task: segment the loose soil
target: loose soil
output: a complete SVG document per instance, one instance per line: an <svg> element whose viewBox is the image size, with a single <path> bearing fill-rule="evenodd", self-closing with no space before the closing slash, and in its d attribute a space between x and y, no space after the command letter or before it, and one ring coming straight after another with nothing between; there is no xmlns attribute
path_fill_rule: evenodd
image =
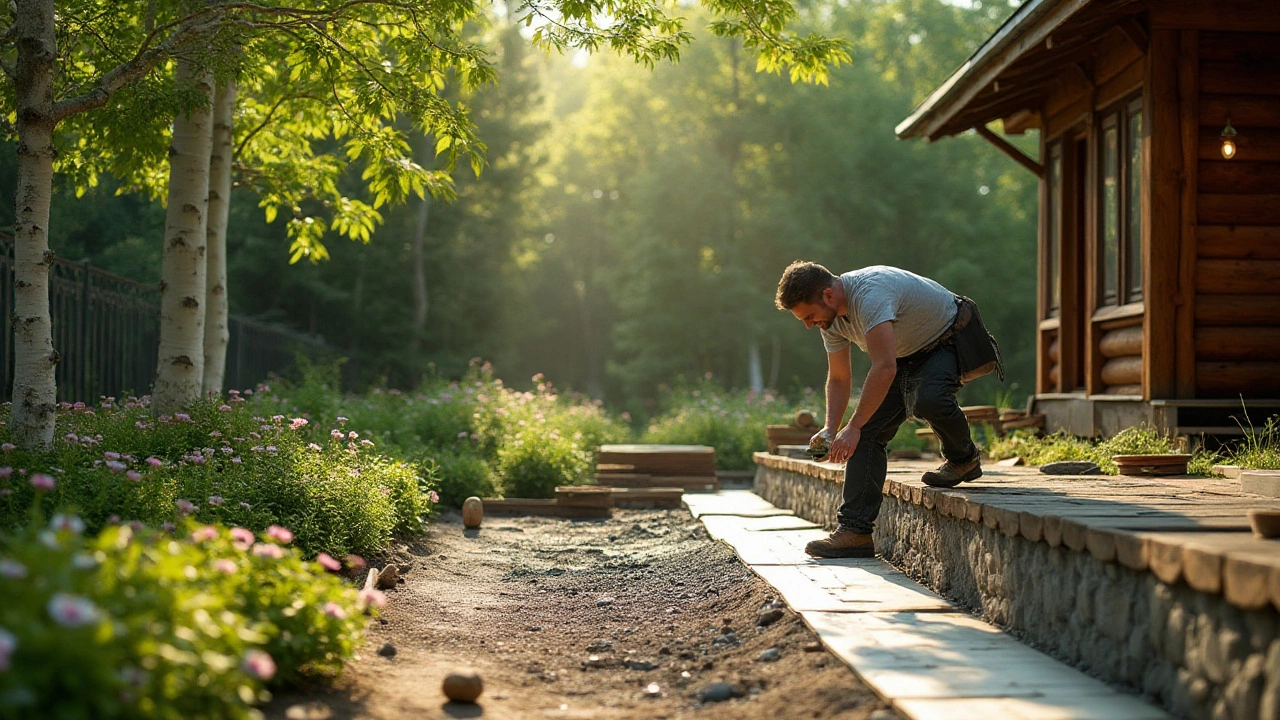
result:
<svg viewBox="0 0 1280 720"><path fill-rule="evenodd" d="M769 626L757 626L758 613L777 596L723 544L711 540L699 523L683 510L616 510L612 520L488 517L480 530L464 530L456 513L437 518L427 536L386 558L406 571L378 621L372 622L364 647L339 678L330 684L279 695L265 710L268 717L281 720L444 718L575 718L641 720L668 718L746 719L801 718L881 720L897 717L840 661L816 645L816 637L790 609ZM476 705L447 702L440 685L448 671L470 666L483 675L484 693ZM739 696L723 702L703 701L702 692L717 681L732 684ZM759 659L771 647L781 652L777 661Z"/></svg>

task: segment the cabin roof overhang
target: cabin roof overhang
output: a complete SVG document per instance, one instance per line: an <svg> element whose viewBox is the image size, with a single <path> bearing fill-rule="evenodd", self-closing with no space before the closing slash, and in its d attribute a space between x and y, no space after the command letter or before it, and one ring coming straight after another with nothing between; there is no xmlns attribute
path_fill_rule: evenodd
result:
<svg viewBox="0 0 1280 720"><path fill-rule="evenodd" d="M957 134L999 118L1038 108L1046 96L1053 78L1071 65L1091 62L1096 43L1112 29L1118 28L1141 42L1145 31L1134 17L1146 8L1143 0L1027 0L1006 21L956 72L895 129L897 136L902 139L925 137L931 140Z"/></svg>

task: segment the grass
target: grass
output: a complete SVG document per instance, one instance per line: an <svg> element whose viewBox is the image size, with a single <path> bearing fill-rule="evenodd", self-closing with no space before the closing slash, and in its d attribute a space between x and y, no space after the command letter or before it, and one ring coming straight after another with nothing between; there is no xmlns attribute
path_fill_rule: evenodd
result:
<svg viewBox="0 0 1280 720"><path fill-rule="evenodd" d="M1030 465L1037 466L1059 461L1086 461L1096 463L1104 474L1115 475L1118 469L1112 458L1116 455L1180 453L1180 448L1173 438L1145 425L1125 429L1111 438L1099 440L1079 438L1062 433L1038 436L1032 431L1016 431L1006 436L992 439L987 443L986 452L994 461L1019 456ZM1222 460L1218 454L1203 451L1194 452L1187 468L1190 474L1209 475L1213 464Z"/></svg>

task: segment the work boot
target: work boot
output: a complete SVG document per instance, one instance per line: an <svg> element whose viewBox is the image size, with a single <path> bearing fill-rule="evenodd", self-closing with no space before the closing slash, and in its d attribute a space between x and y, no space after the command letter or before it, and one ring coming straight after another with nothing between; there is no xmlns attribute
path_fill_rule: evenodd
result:
<svg viewBox="0 0 1280 720"><path fill-rule="evenodd" d="M924 473L921 480L930 487L952 488L963 482L974 480L982 476L980 463L981 455L977 453L971 461L963 463L958 463L948 460L941 465L938 470Z"/></svg>
<svg viewBox="0 0 1280 720"><path fill-rule="evenodd" d="M831 558L874 557L874 547L871 535L842 530L837 530L826 538L809 542L804 550L810 555L818 557Z"/></svg>

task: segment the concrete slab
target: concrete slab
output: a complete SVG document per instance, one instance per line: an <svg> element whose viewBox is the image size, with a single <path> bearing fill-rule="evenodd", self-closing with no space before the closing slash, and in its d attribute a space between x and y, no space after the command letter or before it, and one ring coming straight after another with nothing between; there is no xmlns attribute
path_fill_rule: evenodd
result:
<svg viewBox="0 0 1280 720"><path fill-rule="evenodd" d="M897 700L893 704L901 713L917 720L972 720L979 718L1006 720L1170 720L1173 716L1137 697L1112 692L1101 695L1083 695L1076 693L1045 695L1029 698L971 698L923 699L917 698Z"/></svg>
<svg viewBox="0 0 1280 720"><path fill-rule="evenodd" d="M707 514L700 518L712 538L721 539L732 533L747 532L760 532L817 529L819 525L793 515L776 515L760 517L747 517L732 515L717 515Z"/></svg>
<svg viewBox="0 0 1280 720"><path fill-rule="evenodd" d="M876 559L850 560L848 565L825 565L820 560L801 566L761 565L752 568L764 579L776 588L790 607L797 612L814 611L840 612L899 611L955 611L950 604L897 570Z"/></svg>
<svg viewBox="0 0 1280 720"><path fill-rule="evenodd" d="M734 547L741 560L749 565L805 565L814 563L818 561L804 552L805 545L810 541L827 537L829 533L820 529L767 532L741 532L728 535L723 539Z"/></svg>
<svg viewBox="0 0 1280 720"><path fill-rule="evenodd" d="M746 517L761 517L787 515L795 515L792 511L778 508L748 490L723 490L713 493L686 494L683 499L685 504L696 519L706 515L734 515Z"/></svg>

